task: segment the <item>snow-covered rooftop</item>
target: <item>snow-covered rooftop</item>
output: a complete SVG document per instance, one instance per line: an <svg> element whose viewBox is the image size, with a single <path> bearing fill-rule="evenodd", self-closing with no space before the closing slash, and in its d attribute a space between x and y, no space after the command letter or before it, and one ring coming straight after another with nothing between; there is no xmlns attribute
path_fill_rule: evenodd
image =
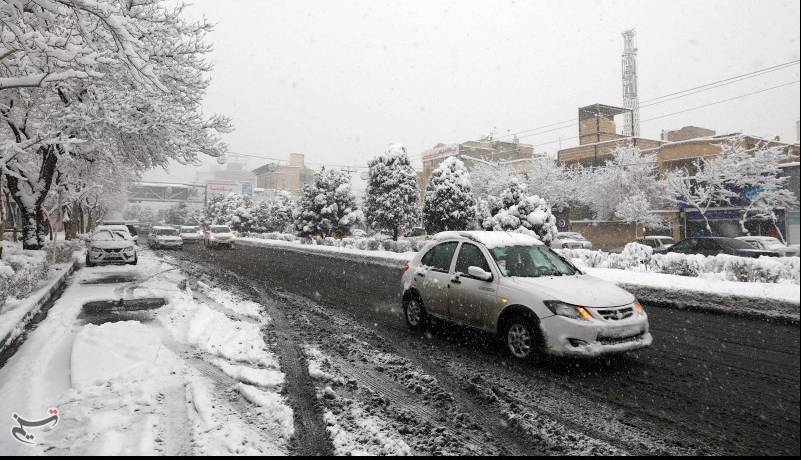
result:
<svg viewBox="0 0 801 460"><path fill-rule="evenodd" d="M533 236L514 232L490 231L448 231L439 233L434 236L434 240L443 240L457 238L466 238L480 243L491 249L499 247L540 245L544 244L540 240Z"/></svg>

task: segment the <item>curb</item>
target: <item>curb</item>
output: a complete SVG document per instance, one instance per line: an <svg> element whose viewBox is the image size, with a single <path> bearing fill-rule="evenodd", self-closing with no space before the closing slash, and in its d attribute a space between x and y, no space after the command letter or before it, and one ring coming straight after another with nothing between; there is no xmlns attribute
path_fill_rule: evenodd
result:
<svg viewBox="0 0 801 460"><path fill-rule="evenodd" d="M76 271L79 266L79 258L73 257L72 262L58 277L52 280L48 286L39 289L33 294L39 296L34 302L32 307L22 318L15 328L7 335L0 340L0 354L17 339L22 335L24 330L28 327L32 319L38 315L41 311L43 306L56 299L60 296L64 289L68 277Z"/></svg>
<svg viewBox="0 0 801 460"><path fill-rule="evenodd" d="M363 254L354 254L342 252L323 250L315 250L315 245L297 245L297 247L281 244L272 244L265 240L266 242L245 240L237 240L235 245L255 247L266 247L272 249L283 250L296 253L319 256L335 259L341 259L368 264L373 264L393 268L400 268L406 260L383 257L375 255Z"/></svg>

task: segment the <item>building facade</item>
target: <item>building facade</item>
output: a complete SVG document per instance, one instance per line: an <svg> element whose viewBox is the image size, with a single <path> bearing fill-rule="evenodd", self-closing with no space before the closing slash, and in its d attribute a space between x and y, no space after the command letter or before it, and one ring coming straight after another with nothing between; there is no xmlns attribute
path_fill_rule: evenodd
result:
<svg viewBox="0 0 801 460"><path fill-rule="evenodd" d="M511 142L488 139L469 141L457 144L439 144L422 154L423 170L420 174L418 180L421 189L425 190L432 173L445 159L452 156L457 157L463 161L468 169L472 168L475 164L483 162L500 163L508 163L513 165L519 165L535 158L533 145L519 143L516 139Z"/></svg>
<svg viewBox="0 0 801 460"><path fill-rule="evenodd" d="M613 152L619 147L638 147L642 150L656 148L663 144L663 141L638 137L625 136L618 133L615 117L622 116L631 116L631 112L627 109L601 104L592 104L578 109L579 127L579 146L559 150L557 156L558 161L565 164L580 164L584 166L601 166L612 157Z"/></svg>
<svg viewBox="0 0 801 460"><path fill-rule="evenodd" d="M272 191L285 191L291 194L296 195L301 192L303 185L310 183L313 179L314 172L305 165L305 158L303 154L297 153L290 153L288 163L269 163L253 170L256 177L256 189L261 193L268 193Z"/></svg>

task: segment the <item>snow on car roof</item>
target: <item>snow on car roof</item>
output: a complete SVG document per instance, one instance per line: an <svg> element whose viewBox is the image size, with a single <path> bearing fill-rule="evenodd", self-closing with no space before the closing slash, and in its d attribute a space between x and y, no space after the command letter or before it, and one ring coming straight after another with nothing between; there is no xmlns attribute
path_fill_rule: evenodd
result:
<svg viewBox="0 0 801 460"><path fill-rule="evenodd" d="M735 239L744 240L752 240L769 241L778 240L778 239L774 237L764 236L740 236L742 237L738 237Z"/></svg>
<svg viewBox="0 0 801 460"><path fill-rule="evenodd" d="M541 241L534 236L513 232L491 231L448 231L439 233L434 236L434 240L441 240L457 238L467 238L485 245L489 249L510 246L520 246L543 245Z"/></svg>

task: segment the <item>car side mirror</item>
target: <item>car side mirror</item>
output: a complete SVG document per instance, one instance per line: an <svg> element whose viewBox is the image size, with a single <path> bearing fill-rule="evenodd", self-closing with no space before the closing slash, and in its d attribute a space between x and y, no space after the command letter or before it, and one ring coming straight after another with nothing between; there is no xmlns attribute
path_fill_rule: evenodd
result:
<svg viewBox="0 0 801 460"><path fill-rule="evenodd" d="M470 266L468 269L468 274L473 277L483 281L490 281L494 278L492 274L483 270L482 268L474 266Z"/></svg>

